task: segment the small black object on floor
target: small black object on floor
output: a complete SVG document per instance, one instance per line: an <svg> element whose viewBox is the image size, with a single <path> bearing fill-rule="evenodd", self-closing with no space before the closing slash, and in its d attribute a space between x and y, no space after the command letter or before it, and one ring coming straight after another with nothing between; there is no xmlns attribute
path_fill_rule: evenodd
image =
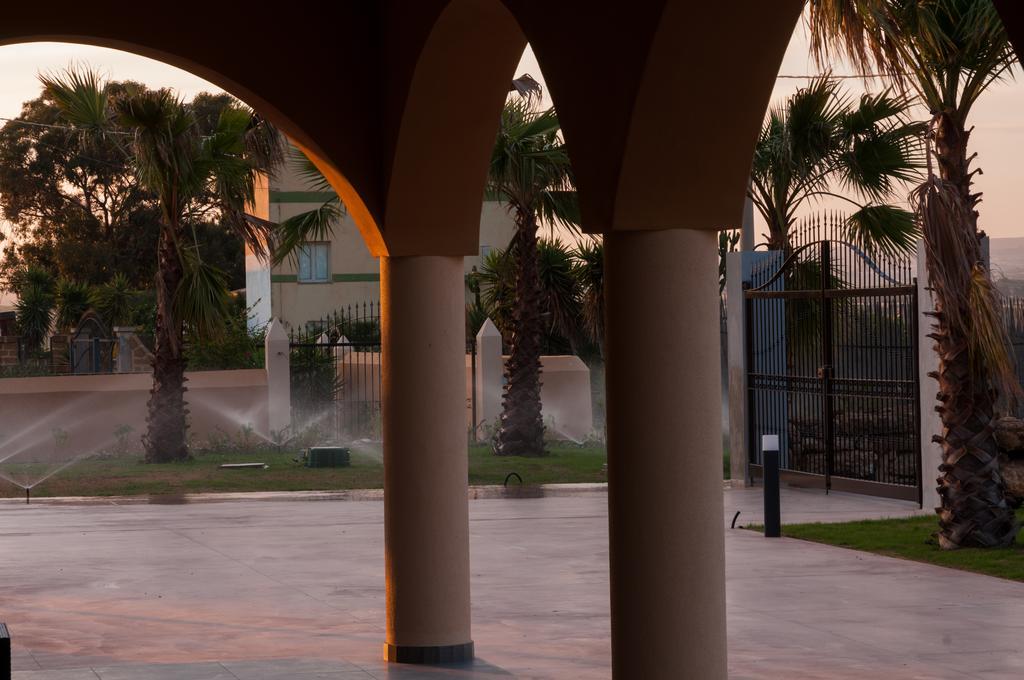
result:
<svg viewBox="0 0 1024 680"><path fill-rule="evenodd" d="M11 680L12 674L11 665L11 642L9 632L5 624L0 623L0 680Z"/></svg>

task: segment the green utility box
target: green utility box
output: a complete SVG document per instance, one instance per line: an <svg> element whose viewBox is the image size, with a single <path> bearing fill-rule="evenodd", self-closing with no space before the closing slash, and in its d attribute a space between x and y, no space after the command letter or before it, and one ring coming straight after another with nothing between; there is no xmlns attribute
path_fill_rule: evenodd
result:
<svg viewBox="0 0 1024 680"><path fill-rule="evenodd" d="M310 447L306 453L306 467L314 468L337 467L346 467L350 465L350 452L348 448L340 447Z"/></svg>

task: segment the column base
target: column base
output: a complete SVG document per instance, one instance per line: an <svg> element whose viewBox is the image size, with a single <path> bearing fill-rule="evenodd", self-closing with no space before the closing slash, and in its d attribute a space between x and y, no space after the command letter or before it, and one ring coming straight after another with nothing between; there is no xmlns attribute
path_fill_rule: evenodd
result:
<svg viewBox="0 0 1024 680"><path fill-rule="evenodd" d="M474 643L470 641L462 644L438 646L416 646L384 644L384 660L395 663L418 664L442 664L466 662L474 659Z"/></svg>

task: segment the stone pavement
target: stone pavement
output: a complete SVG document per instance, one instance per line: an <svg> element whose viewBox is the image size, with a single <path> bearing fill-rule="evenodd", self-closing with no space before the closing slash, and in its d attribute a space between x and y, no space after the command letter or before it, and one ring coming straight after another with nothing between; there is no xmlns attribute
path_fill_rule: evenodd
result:
<svg viewBox="0 0 1024 680"><path fill-rule="evenodd" d="M173 505L119 504L0 504L0 618L12 627L16 680L244 680L336 678L573 678L609 678L606 496L599 488L532 498L488 498L471 501L474 627L479 662L469 666L442 668L387 666L378 660L384 620L382 504L375 500L326 501L220 498L222 502ZM1024 670L1024 584L786 539L767 539L748 531L726 529L731 679L760 678L1019 679ZM835 520L920 513L907 503L786 489L783 494L784 521ZM741 509L739 524L760 521L760 492L738 489L724 492L724 523Z"/></svg>

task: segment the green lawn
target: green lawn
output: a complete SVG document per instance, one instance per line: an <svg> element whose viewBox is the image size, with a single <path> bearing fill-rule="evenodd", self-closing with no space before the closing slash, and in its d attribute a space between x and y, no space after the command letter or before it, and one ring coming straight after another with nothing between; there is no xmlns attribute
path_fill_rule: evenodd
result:
<svg viewBox="0 0 1024 680"><path fill-rule="evenodd" d="M262 450L196 453L192 461L178 464L150 465L141 463L138 455L107 456L84 459L57 473L32 490L33 497L60 496L93 496L265 491L360 489L382 488L383 470L379 454L369 450L353 450L352 465L346 468L307 468L294 461L296 451ZM539 458L497 457L486 446L471 447L469 455L469 483L474 485L501 484L510 472L517 472L526 484L597 482L607 481L602 468L606 460L604 447L551 444L548 457ZM0 474L19 480L39 478L51 467L2 463ZM21 497L25 493L22 489L0 478L0 497ZM269 469L219 469L221 463L264 462Z"/></svg>
<svg viewBox="0 0 1024 680"><path fill-rule="evenodd" d="M859 550L1015 580L1024 581L1024 535L1018 537L1018 545L1009 549L964 549L953 551L940 550L932 535L937 531L937 518L933 515L906 518L823 524L800 524L784 526L782 532L784 536ZM1024 521L1024 510L1018 515ZM764 530L751 525L750 529Z"/></svg>

